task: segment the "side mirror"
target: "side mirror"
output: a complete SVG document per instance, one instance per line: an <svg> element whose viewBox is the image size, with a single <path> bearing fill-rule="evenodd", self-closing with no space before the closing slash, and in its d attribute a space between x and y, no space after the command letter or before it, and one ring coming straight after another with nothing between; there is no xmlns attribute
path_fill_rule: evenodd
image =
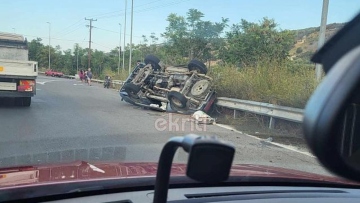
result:
<svg viewBox="0 0 360 203"><path fill-rule="evenodd" d="M313 58L313 62L322 63L327 74L310 99L305 109L305 112L303 125L305 137L312 151L326 168L340 176L353 180L360 181L360 40L357 35L360 31L360 15L358 15L341 30L331 39L324 46Z"/></svg>

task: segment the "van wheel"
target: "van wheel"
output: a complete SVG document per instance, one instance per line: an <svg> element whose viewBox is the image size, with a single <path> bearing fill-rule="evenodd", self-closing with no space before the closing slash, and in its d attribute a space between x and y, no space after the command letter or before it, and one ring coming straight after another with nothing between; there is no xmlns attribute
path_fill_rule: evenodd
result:
<svg viewBox="0 0 360 203"><path fill-rule="evenodd" d="M156 70L160 70L161 68L159 64L160 60L160 59L153 55L147 55L144 60L145 64L150 64L154 67L151 67Z"/></svg>
<svg viewBox="0 0 360 203"><path fill-rule="evenodd" d="M191 60L188 65L188 69L191 71L195 71L194 70L201 74L207 74L208 70L204 63L203 63L200 61L193 59L195 60Z"/></svg>
<svg viewBox="0 0 360 203"><path fill-rule="evenodd" d="M134 100L136 100L134 101L140 100L139 96L136 94L140 91L141 87L137 85L130 83L128 83L124 85L124 89L126 93L127 92L129 97Z"/></svg>
<svg viewBox="0 0 360 203"><path fill-rule="evenodd" d="M180 93L175 91L170 91L172 92L168 93L168 98L170 105L170 107L174 110L178 111L182 111L187 109L187 103L188 101L186 97Z"/></svg>

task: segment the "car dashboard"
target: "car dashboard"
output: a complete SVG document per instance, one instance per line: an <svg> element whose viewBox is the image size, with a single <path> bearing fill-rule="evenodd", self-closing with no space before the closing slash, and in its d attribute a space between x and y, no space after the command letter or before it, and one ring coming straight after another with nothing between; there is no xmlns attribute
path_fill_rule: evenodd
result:
<svg viewBox="0 0 360 203"><path fill-rule="evenodd" d="M236 202L246 203L253 202L278 202L282 203L297 202L307 203L320 202L328 203L349 202L359 202L360 196L360 189L334 188L310 187L305 187L265 186L237 186L235 187L211 187L189 188L184 188L170 189L168 195L168 203L186 203L225 202L229 203ZM152 202L153 200L154 190L146 190L142 191L139 191L99 195L52 201L48 203L73 203L77 202L98 203L135 203Z"/></svg>

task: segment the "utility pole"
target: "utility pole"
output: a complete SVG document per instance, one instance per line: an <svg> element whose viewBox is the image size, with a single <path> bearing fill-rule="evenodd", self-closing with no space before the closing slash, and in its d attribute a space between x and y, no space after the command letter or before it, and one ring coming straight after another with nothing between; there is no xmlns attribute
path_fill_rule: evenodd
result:
<svg viewBox="0 0 360 203"><path fill-rule="evenodd" d="M51 28L51 23L50 22L46 22L49 24L49 43L48 47L49 45L48 52L48 68L51 69L51 61L50 48L51 40L50 42L51 38L51 34L50 36Z"/></svg>
<svg viewBox="0 0 360 203"><path fill-rule="evenodd" d="M119 44L119 54L118 69L118 73L119 75L120 66L121 52L121 23L119 23L120 27L120 31Z"/></svg>
<svg viewBox="0 0 360 203"><path fill-rule="evenodd" d="M131 67L132 63L131 65L132 57L132 41L133 25L133 0L132 0L131 11L131 24L130 39L130 49L129 64L129 76L131 72Z"/></svg>
<svg viewBox="0 0 360 203"><path fill-rule="evenodd" d="M93 21L97 21L95 18L95 20L91 18L91 19L84 18L86 19L84 20L88 20L90 23L90 25L88 25L89 29L89 43L88 58L88 68L92 68L90 67L91 57L91 43L92 41L91 42L92 27L93 29L92 23Z"/></svg>
<svg viewBox="0 0 360 203"><path fill-rule="evenodd" d="M123 51L124 49L123 54L123 59L122 66L125 71L125 45L126 41L125 43L126 37L126 26L127 10L127 0L125 0L125 13L124 28L124 34L123 47Z"/></svg>
<svg viewBox="0 0 360 203"><path fill-rule="evenodd" d="M323 0L322 14L321 18L321 22L319 35L318 48L319 49L322 47L325 42L326 25L327 21L327 16L328 10L329 0ZM316 64L316 77L317 81L320 81L323 72L321 64Z"/></svg>
<svg viewBox="0 0 360 203"><path fill-rule="evenodd" d="M78 69L78 59L79 51L79 47L77 47L77 59L76 57L77 63L77 74L79 72Z"/></svg>

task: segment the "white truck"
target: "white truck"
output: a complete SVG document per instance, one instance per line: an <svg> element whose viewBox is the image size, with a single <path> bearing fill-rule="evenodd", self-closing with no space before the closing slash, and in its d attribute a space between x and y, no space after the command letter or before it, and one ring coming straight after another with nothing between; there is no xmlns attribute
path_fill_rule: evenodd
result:
<svg viewBox="0 0 360 203"><path fill-rule="evenodd" d="M27 107L31 105L31 99L36 93L36 79L38 75L38 63L34 61L28 61L28 51L27 42L22 35L15 34L5 33L0 32L0 99L4 98L13 97L16 106L25 106Z"/></svg>

